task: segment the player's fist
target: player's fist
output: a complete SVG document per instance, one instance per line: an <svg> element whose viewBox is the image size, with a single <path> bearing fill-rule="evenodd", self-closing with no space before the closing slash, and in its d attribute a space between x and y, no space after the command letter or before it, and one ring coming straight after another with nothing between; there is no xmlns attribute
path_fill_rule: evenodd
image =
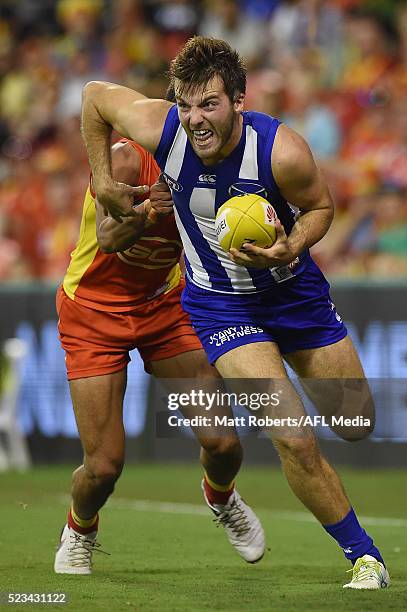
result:
<svg viewBox="0 0 407 612"><path fill-rule="evenodd" d="M134 207L135 201L144 200L148 193L149 187L144 185L135 187L116 181L112 181L107 185L97 191L97 197L99 202L103 208L105 213L114 218L117 222L122 223L122 217L137 216Z"/></svg>
<svg viewBox="0 0 407 612"><path fill-rule="evenodd" d="M168 215L173 213L173 209L174 203L172 199L172 195L170 190L168 186L165 182L159 180L151 186L149 198L150 202L151 208L157 216L163 216Z"/></svg>
<svg viewBox="0 0 407 612"><path fill-rule="evenodd" d="M158 219L158 215L154 208L152 207L150 199L147 199L142 202L142 206L136 208L140 209L142 208L144 213L146 216L146 222L145 227L148 228L156 223Z"/></svg>

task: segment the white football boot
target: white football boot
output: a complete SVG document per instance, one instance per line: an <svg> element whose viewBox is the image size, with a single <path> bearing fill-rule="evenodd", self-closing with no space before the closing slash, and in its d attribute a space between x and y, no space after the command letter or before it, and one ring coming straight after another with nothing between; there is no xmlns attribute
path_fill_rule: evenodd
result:
<svg viewBox="0 0 407 612"><path fill-rule="evenodd" d="M223 526L230 542L247 563L255 563L261 560L265 551L265 535L259 519L250 507L244 502L239 494L236 490L232 493L226 505L216 504L212 504L208 501L202 480L202 487L206 503L216 516L215 522L219 525Z"/></svg>
<svg viewBox="0 0 407 612"><path fill-rule="evenodd" d="M367 554L357 559L353 568L348 572L352 572L352 580L343 586L343 588L374 590L389 587L390 583L389 573L383 564L373 557Z"/></svg>
<svg viewBox="0 0 407 612"><path fill-rule="evenodd" d="M92 555L94 550L98 550L100 544L96 542L97 531L84 535L79 533L72 529L66 524L62 531L59 546L55 558L54 569L56 573L88 575L92 573Z"/></svg>

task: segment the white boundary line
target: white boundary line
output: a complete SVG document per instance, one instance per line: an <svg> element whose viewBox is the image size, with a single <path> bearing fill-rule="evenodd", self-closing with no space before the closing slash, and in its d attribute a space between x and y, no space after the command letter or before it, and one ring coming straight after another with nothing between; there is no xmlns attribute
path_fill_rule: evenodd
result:
<svg viewBox="0 0 407 612"><path fill-rule="evenodd" d="M174 514L182 514L208 517L211 515L210 511L205 505L201 505L186 503L168 502L164 502L148 500L135 500L114 497L108 500L108 506L121 510L127 509L135 511ZM284 520L294 522L311 523L318 524L318 522L311 513L298 511L274 511L271 509L257 509L255 510L262 514L269 514L273 519ZM365 525L383 527L394 527L407 528L407 520L403 518L359 516L359 520ZM57 500L65 505L70 503L70 497L67 495L59 495Z"/></svg>

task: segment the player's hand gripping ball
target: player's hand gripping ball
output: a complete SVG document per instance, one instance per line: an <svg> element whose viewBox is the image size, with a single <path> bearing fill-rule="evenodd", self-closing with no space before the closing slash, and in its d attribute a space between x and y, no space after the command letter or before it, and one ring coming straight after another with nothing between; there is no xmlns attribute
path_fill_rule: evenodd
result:
<svg viewBox="0 0 407 612"><path fill-rule="evenodd" d="M260 195L252 194L244 194L244 195L232 197L219 208L216 215L215 224L216 234L221 247L228 252L232 247L240 251L243 243L250 243L263 248L271 247L274 243L276 239L276 234L275 223L277 218L276 213L272 205Z"/></svg>

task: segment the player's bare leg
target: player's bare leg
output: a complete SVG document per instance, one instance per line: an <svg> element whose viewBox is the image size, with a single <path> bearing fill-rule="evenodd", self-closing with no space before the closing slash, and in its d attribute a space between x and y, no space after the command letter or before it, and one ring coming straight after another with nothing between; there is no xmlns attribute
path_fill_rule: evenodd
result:
<svg viewBox="0 0 407 612"><path fill-rule="evenodd" d="M72 481L72 505L68 515L68 522L62 533L60 546L57 552L54 569L58 573L90 574L92 570L92 554L96 546L96 536L98 524L98 512L113 491L115 483L121 474L124 461L125 438L122 417L123 399L126 386L126 367L120 372L70 381L71 394L76 420L84 454L84 463L74 471Z"/></svg>
<svg viewBox="0 0 407 612"><path fill-rule="evenodd" d="M302 386L307 394L311 399L321 415L328 417L361 417L370 425L364 425L348 427L337 425L331 427L339 436L348 441L355 441L366 438L374 429L375 419L374 402L360 361L349 335L337 343L315 349L299 350L284 356L286 360L298 375Z"/></svg>
<svg viewBox="0 0 407 612"><path fill-rule="evenodd" d="M218 437L211 435L212 431L204 428L193 428L201 445L201 451L200 456L202 465L209 478L220 485L229 485L235 478L241 466L243 453L240 441L235 431L226 430ZM174 378L179 379L197 379L197 385L204 384L206 389L213 380L215 390L217 382L221 385L221 380L215 368L210 365L203 350L188 351L172 358L151 362L150 366L153 375L160 379ZM192 417L191 410L184 410L185 414Z"/></svg>
<svg viewBox="0 0 407 612"><path fill-rule="evenodd" d="M325 412L329 409L325 404L326 399L329 395L330 381L324 385L323 379L364 379L364 372L350 338L346 337L338 343L319 348L293 352L284 357L303 381L303 386L320 409L320 412ZM297 453L304 453L305 457L299 462L306 469L309 462L318 462L320 472L323 476L322 482L329 483L329 489L324 491L321 486L317 499L309 499L309 492L306 488L308 482L298 470L297 466L292 466L291 451L286 449L284 443L277 444L279 453L283 460L283 467L291 486L303 503L311 510L321 523L326 525L335 523L342 519L350 509L350 504L338 475L320 453L313 450L308 454L306 450L299 448ZM362 390L361 397L365 396L367 392L367 386ZM317 393L319 380L321 381L320 388L321 393ZM313 448L316 444L315 439L309 445ZM314 380L315 386L311 385Z"/></svg>
<svg viewBox="0 0 407 612"><path fill-rule="evenodd" d="M315 516L344 550L346 556L354 562L363 555L382 562L379 551L374 547L373 542L361 528L354 514L341 482L335 471L322 456L315 437L311 431L305 430L296 434L280 436L275 431L271 436L274 444L280 456L284 472L294 493ZM291 414L300 414L303 410L301 400L287 380L287 374L277 344L269 342L262 342L238 347L220 357L216 362L216 366L223 377L232 379L257 378L282 379L290 400L289 410ZM360 364L349 340L345 340L325 348L321 360L318 355L319 349L315 349L311 358L314 368L305 370L306 356L296 357L303 367L301 374L310 377L323 377L316 364L326 364L325 376L331 376L337 365L336 377L342 374L350 378L363 375ZM378 584L380 572L376 568L371 584ZM295 367L296 355L291 354L287 360ZM348 360L348 367L341 370L338 362ZM256 364L255 368L248 368L246 364ZM365 586L361 588L380 588L380 586ZM353 541L352 547L348 546L349 541Z"/></svg>
<svg viewBox="0 0 407 612"><path fill-rule="evenodd" d="M279 437L279 433L273 433L272 438L273 443L280 456L284 472L291 487L295 494L322 524L335 523L346 514L350 506L338 477L321 454L313 432L309 429L302 432L290 432L284 437ZM254 343L239 347L223 355L217 360L216 366L223 377L234 379L251 378L287 379L287 374L277 346L273 343ZM288 409L292 415L298 412L303 413L302 402L296 393L292 392ZM256 364L248 370L247 363Z"/></svg>
<svg viewBox="0 0 407 612"><path fill-rule="evenodd" d="M196 427L192 428L201 446L200 457L205 473L203 487L205 500L217 517L217 521L224 526L230 542L247 562L254 563L262 558L265 548L265 536L259 520L251 509L240 497L234 486L236 477L241 465L243 452L238 436L234 428L229 427L223 428L209 427ZM196 378L197 385L203 385L206 391L220 389L222 382L215 368L210 366L203 350L195 350L167 359L153 362L149 365L153 374L159 379L187 379ZM212 408L211 415L218 414L232 416L231 408L220 406ZM200 412L190 407L182 410L184 416L193 417Z"/></svg>
<svg viewBox="0 0 407 612"><path fill-rule="evenodd" d="M124 461L125 441L122 413L127 376L126 368L118 372L102 376L92 377L70 381L70 388L78 429L84 452L84 463L73 474L72 488L73 510L83 519L91 519L104 504L109 496L113 491L115 483L121 473Z"/></svg>
<svg viewBox="0 0 407 612"><path fill-rule="evenodd" d="M286 355L286 360L301 378L303 387L311 398L321 414L351 416L360 415L367 418L372 425L351 430L347 428L340 428L337 433L349 441L363 439L374 429L374 405L361 363L351 340L348 336L337 343L315 349L301 350ZM384 565L382 557L372 542L367 554L362 550L359 554L352 552L352 548L345 544L358 524L354 511L350 509L347 516L339 519L335 526L331 521L324 523L327 531L339 541L342 539L342 547L346 555L354 564L352 580L344 587L358 589L375 589L389 586L390 580L388 572ZM331 406L335 403L340 405L339 410ZM340 483L337 475L336 480Z"/></svg>

